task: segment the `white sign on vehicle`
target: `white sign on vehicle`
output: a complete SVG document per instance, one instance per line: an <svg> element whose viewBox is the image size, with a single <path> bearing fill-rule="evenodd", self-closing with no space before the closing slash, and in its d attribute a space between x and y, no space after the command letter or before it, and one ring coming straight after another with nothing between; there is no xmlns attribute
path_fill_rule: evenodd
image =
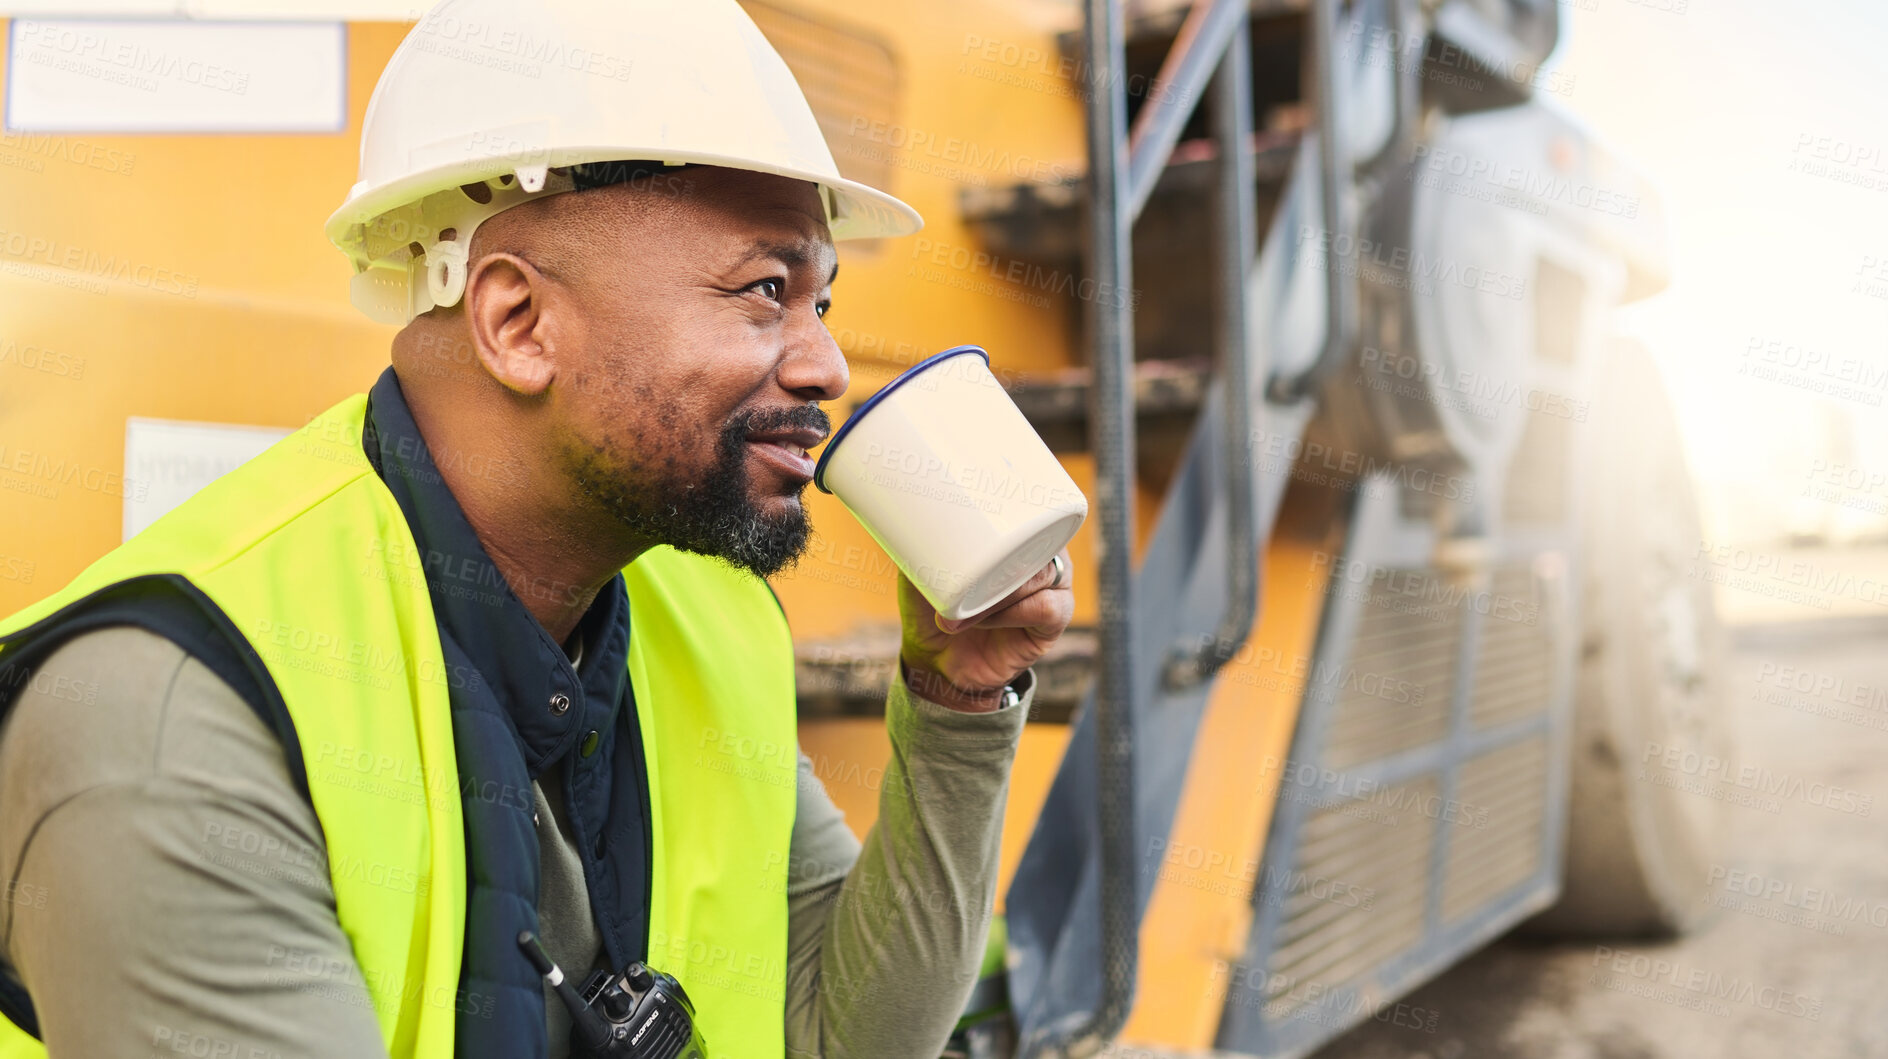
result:
<svg viewBox="0 0 1888 1059"><path fill-rule="evenodd" d="M131 417L126 424L124 538L128 540L219 477L257 455L293 431L283 428Z"/></svg>
<svg viewBox="0 0 1888 1059"><path fill-rule="evenodd" d="M55 20L18 16L9 23L5 125L10 130L58 132L338 132L346 130L346 25L338 22L205 22L170 20Z"/></svg>

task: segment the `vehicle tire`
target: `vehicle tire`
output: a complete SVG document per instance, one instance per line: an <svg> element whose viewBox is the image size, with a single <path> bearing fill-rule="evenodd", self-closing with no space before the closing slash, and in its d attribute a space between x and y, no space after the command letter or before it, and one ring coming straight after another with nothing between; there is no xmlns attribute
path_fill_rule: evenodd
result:
<svg viewBox="0 0 1888 1059"><path fill-rule="evenodd" d="M1530 933L1563 936L1656 936L1682 933L1703 919L1708 869L1717 855L1726 785L1706 762L1729 762L1733 741L1726 698L1725 643L1710 584L1695 567L1704 532L1672 405L1649 353L1634 341L1613 342L1575 458L1585 463L1582 539L1582 641L1575 679L1563 893L1556 904L1527 924Z"/></svg>

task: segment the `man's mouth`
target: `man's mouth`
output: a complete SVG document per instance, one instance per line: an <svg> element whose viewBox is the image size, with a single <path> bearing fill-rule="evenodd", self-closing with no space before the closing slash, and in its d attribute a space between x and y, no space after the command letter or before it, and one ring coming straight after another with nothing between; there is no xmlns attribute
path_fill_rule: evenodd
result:
<svg viewBox="0 0 1888 1059"><path fill-rule="evenodd" d="M750 435L747 440L763 458L790 480L811 481L816 464L808 454L808 449L818 444L823 438L823 432L812 428L797 428Z"/></svg>

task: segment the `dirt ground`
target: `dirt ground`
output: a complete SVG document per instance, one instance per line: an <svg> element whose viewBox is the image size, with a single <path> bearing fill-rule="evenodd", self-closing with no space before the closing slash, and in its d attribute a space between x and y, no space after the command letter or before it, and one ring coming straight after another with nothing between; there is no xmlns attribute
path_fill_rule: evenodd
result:
<svg viewBox="0 0 1888 1059"><path fill-rule="evenodd" d="M1542 944L1511 938L1497 943L1415 992L1406 1002L1440 1013L1431 1032L1369 1022L1316 1053L1316 1059L1826 1059L1888 1056L1888 617L1839 616L1735 627L1730 698L1740 761L1803 780L1802 788L1765 806L1726 806L1725 856L1699 884L1699 896L1718 905L1704 928L1677 942Z"/></svg>

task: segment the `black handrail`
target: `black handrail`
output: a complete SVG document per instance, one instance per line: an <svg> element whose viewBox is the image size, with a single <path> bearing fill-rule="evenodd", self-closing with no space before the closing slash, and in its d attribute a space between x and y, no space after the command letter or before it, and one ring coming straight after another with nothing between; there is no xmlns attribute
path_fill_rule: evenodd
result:
<svg viewBox="0 0 1888 1059"><path fill-rule="evenodd" d="M1249 360L1248 280L1256 244L1254 164L1249 149L1252 128L1248 43L1241 16L1212 83L1213 125L1219 153L1216 185L1218 298L1215 337L1223 403L1222 472L1228 510L1228 597L1222 617L1210 638L1179 640L1170 648L1162 679L1170 690L1182 690L1210 680L1250 637L1257 615L1259 582L1259 545L1253 495L1251 387Z"/></svg>
<svg viewBox="0 0 1888 1059"><path fill-rule="evenodd" d="M1322 349L1311 365L1295 375L1273 377L1267 387L1272 400L1288 404L1312 396L1330 374L1353 352L1356 329L1356 294L1354 276L1347 276L1340 258L1345 252L1356 253L1355 226L1351 216L1350 189L1353 176L1342 120L1341 89L1336 50L1337 32L1341 0L1313 0L1310 8L1311 46L1307 55L1310 93L1315 98L1319 155L1321 213L1325 242L1326 333Z"/></svg>
<svg viewBox="0 0 1888 1059"><path fill-rule="evenodd" d="M1130 235L1132 219L1122 181L1128 174L1122 20L1117 0L1084 0L1084 46L1092 85L1086 115L1089 196L1087 258L1097 294L1084 304L1093 353L1089 416L1092 448L1095 454L1099 613L1096 712L1102 974L1101 1000L1076 1028L1047 1035L1028 1047L1029 1056L1093 1055L1124 1026L1132 1003L1138 955L1138 909L1133 746L1136 671L1133 646L1132 554L1135 437L1131 299L1123 296L1131 287Z"/></svg>
<svg viewBox="0 0 1888 1059"><path fill-rule="evenodd" d="M1133 393L1131 230L1209 76L1214 77L1216 121L1223 156L1218 202L1230 229L1221 243L1222 305L1216 330L1228 405L1228 483L1234 508L1234 598L1216 636L1219 641L1237 633L1230 649L1203 651L1214 669L1250 634L1257 589L1257 529L1253 526L1245 299L1255 228L1245 0L1197 0L1136 123L1132 149L1126 133L1123 29L1117 0L1084 0L1084 43L1092 90L1086 112L1089 175L1088 264L1098 295L1084 305L1093 351L1090 397L1091 444L1096 458L1099 620L1096 713L1102 975L1100 1001L1076 1028L1049 1034L1026 1047L1028 1056L1092 1056L1119 1032L1131 1011L1138 962L1139 898L1133 741L1138 683L1132 603L1135 426Z"/></svg>

